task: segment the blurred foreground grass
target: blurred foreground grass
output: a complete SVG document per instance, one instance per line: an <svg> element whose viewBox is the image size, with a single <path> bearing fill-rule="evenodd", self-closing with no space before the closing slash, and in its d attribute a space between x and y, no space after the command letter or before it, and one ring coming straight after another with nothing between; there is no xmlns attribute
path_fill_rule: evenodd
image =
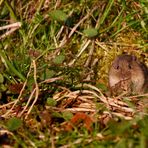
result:
<svg viewBox="0 0 148 148"><path fill-rule="evenodd" d="M144 0L135 1L133 0L98 0L100 1L82 0L73 1L65 0L37 0L25 1L11 0L0 0L0 54L1 58L0 63L0 141L1 146L18 147L59 147L63 148L72 147L139 147L148 147L148 129L147 108L142 109L141 104L136 104L138 99L147 98L148 94L143 97L139 96L120 97L119 101L114 98L110 98L105 95L108 93L108 69L114 57L122 53L134 54L147 64L148 62L148 2Z"/></svg>

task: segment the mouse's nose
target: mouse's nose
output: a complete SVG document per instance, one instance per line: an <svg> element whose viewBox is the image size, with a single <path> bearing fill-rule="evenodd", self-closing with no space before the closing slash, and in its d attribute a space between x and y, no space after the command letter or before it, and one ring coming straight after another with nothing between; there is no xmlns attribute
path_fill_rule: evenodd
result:
<svg viewBox="0 0 148 148"><path fill-rule="evenodd" d="M121 72L121 79L123 80L127 80L131 79L131 73L127 71L123 70Z"/></svg>

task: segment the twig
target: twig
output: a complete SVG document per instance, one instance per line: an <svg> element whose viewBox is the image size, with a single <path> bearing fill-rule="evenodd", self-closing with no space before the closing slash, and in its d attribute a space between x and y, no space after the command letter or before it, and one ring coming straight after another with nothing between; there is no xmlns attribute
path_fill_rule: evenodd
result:
<svg viewBox="0 0 148 148"><path fill-rule="evenodd" d="M0 30L10 29L15 28L20 28L21 26L21 22L18 22L4 26L0 27Z"/></svg>
<svg viewBox="0 0 148 148"><path fill-rule="evenodd" d="M124 116L123 114L115 112L112 112L112 114L117 116L120 117L124 118L126 120L130 120L134 118L128 116Z"/></svg>
<svg viewBox="0 0 148 148"><path fill-rule="evenodd" d="M26 81L24 83L22 88L18 97L14 102L13 106L3 115L1 116L3 117L7 117L5 116L9 115L10 112L11 114L11 112L14 108L18 101L20 100L26 85L28 80L28 78L30 74L31 70L31 65L29 71L30 72L28 72Z"/></svg>
<svg viewBox="0 0 148 148"><path fill-rule="evenodd" d="M12 101L6 104L2 105L0 105L0 108L3 108L15 103L16 100L15 100L13 101Z"/></svg>
<svg viewBox="0 0 148 148"><path fill-rule="evenodd" d="M62 80L63 78L64 77L60 76L58 77L47 79L39 83L40 84L46 83L50 83L54 82L58 80Z"/></svg>
<svg viewBox="0 0 148 148"><path fill-rule="evenodd" d="M146 94L143 94L131 96L127 97L129 98L132 99L130 98L141 97L148 96L148 93L144 93Z"/></svg>
<svg viewBox="0 0 148 148"><path fill-rule="evenodd" d="M81 112L79 111L84 112L96 112L98 110L94 109L82 108L77 107L79 108L74 107L72 108L67 108L62 110L64 111L68 111L77 112Z"/></svg>
<svg viewBox="0 0 148 148"><path fill-rule="evenodd" d="M69 34L68 38L70 38L73 34L80 24L86 20L90 15L91 14L99 7L97 6L93 8L90 13L89 13L78 22L73 28Z"/></svg>
<svg viewBox="0 0 148 148"><path fill-rule="evenodd" d="M19 117L23 116L22 115L25 111L29 105L31 101L31 99L32 99L35 92L35 88L30 95L30 96L24 108L20 114L17 116Z"/></svg>
<svg viewBox="0 0 148 148"><path fill-rule="evenodd" d="M37 76L36 65L35 60L33 60L32 63L33 63L34 71L34 75L35 89L35 98L33 102L26 115L25 120L27 118L31 111L38 98L39 94L39 89L37 81L37 79L36 74Z"/></svg>
<svg viewBox="0 0 148 148"><path fill-rule="evenodd" d="M6 29L11 28L11 29L2 35L0 36L0 40L6 37L11 34L16 30L21 27L21 23L19 22L13 24L0 27L0 30L2 30Z"/></svg>
<svg viewBox="0 0 148 148"><path fill-rule="evenodd" d="M83 44L81 50L80 51L76 56L76 57L67 65L72 66L75 62L85 50L88 46L90 44L91 40L86 40Z"/></svg>
<svg viewBox="0 0 148 148"><path fill-rule="evenodd" d="M84 67L88 67L92 59L93 54L95 46L94 47L95 43L94 45L94 39L92 42L92 45L89 52L87 60L84 66Z"/></svg>

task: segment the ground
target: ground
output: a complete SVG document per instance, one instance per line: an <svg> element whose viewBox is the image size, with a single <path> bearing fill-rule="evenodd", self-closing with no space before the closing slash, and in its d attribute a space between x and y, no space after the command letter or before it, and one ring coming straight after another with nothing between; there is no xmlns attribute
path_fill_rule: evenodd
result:
<svg viewBox="0 0 148 148"><path fill-rule="evenodd" d="M143 0L136 1L132 0L123 1L119 0L108 0L95 1L87 0L69 1L55 0L51 1L47 0L32 0L30 1L6 0L0 2L0 54L1 58L0 63L0 144L3 147L58 147L62 148L75 147L148 147L148 134L147 103L148 93L139 95L134 94L128 95L110 96L108 85L108 70L114 58L123 53L131 54L136 56L147 65L148 63L148 33L147 26L148 22L147 7L147 3Z"/></svg>

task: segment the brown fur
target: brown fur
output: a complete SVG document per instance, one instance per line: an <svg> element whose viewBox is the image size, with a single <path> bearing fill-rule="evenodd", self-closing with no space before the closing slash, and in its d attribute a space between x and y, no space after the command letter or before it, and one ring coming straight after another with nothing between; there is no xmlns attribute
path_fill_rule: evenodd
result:
<svg viewBox="0 0 148 148"><path fill-rule="evenodd" d="M111 67L109 71L109 86L112 94L119 94L123 92L131 93L140 94L147 90L148 88L148 68L142 63L134 56L130 55L120 55L114 60Z"/></svg>

